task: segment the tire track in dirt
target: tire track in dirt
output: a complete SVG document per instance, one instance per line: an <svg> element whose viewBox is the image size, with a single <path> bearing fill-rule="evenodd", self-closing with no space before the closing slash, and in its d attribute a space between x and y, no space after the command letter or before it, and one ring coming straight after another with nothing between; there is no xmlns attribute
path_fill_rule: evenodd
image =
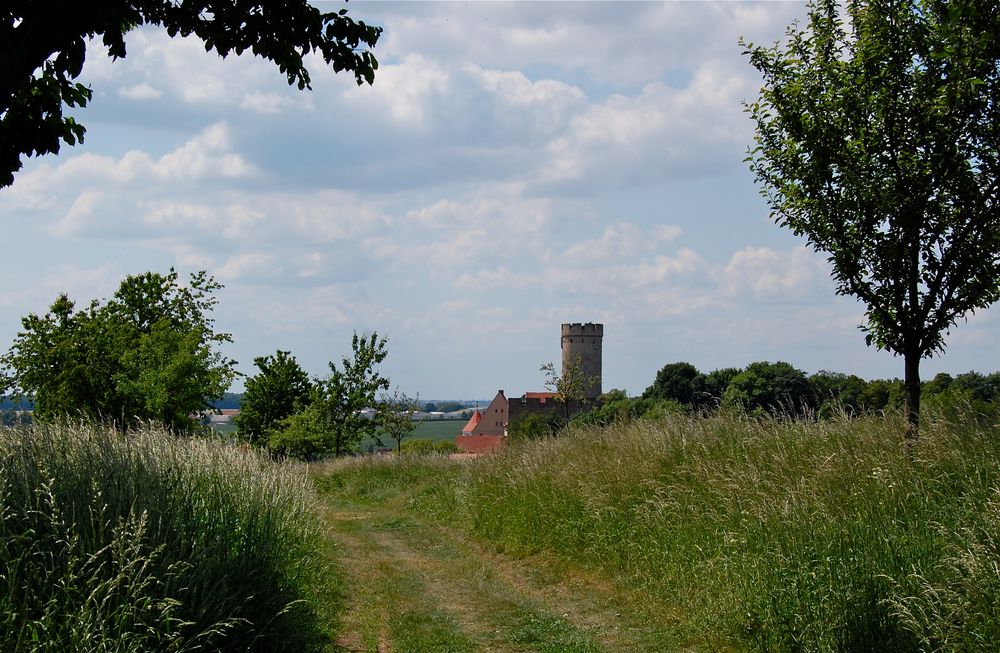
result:
<svg viewBox="0 0 1000 653"><path fill-rule="evenodd" d="M492 551L449 528L424 523L388 506L369 506L355 510L338 507L325 512L350 589L343 634L338 642L342 651L392 651L404 653L404 648L394 645L390 626L397 612L415 607L445 616L472 650L487 653L539 652L552 653L640 652L662 650L648 643L649 628L630 614L626 597L609 584L569 569L556 570L539 557L515 560Z"/></svg>

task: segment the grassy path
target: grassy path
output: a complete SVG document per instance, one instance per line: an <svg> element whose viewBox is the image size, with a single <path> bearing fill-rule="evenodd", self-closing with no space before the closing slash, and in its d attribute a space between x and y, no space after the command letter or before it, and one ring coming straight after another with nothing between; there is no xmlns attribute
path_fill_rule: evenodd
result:
<svg viewBox="0 0 1000 653"><path fill-rule="evenodd" d="M384 501L353 501L331 492L325 494L325 514L347 586L346 606L339 641L339 651L414 653L514 652L575 653L662 651L655 628L644 626L630 608L631 602L606 583L538 558L511 560L467 539L457 530L423 520L407 511L403 494Z"/></svg>

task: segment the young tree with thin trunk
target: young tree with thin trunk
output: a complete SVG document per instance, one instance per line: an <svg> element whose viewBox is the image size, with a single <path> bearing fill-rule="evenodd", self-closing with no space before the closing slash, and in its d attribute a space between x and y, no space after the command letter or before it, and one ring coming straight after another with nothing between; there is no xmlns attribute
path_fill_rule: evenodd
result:
<svg viewBox="0 0 1000 653"><path fill-rule="evenodd" d="M361 415L362 409L375 407L377 394L389 388L389 380L381 375L377 367L387 356L387 339L374 332L363 337L354 332L352 340L352 357L343 357L339 367L333 362L329 363L330 375L318 383L318 396L313 402L318 404L325 426L331 434L333 452L337 456L355 449L366 435L374 436L379 422Z"/></svg>
<svg viewBox="0 0 1000 653"><path fill-rule="evenodd" d="M589 391L599 382L599 378L586 376L583 371L581 355L577 357L565 366L562 375L556 373L554 364L550 362L542 365L540 369L546 376L545 387L555 393L557 400L563 404L563 417L568 421L570 417L570 402L583 402L587 397Z"/></svg>
<svg viewBox="0 0 1000 653"><path fill-rule="evenodd" d="M855 295L866 307L866 342L904 357L905 411L905 448L910 451L918 436L920 401L920 360L943 351L948 330L977 309L984 309L1000 297L1000 11L995 0L848 0L845 8L835 0L817 0L810 4L808 28L788 27L786 45L760 46L740 42L765 81L758 100L745 107L756 125L756 143L747 158L777 223L806 238L815 250L827 253L838 294Z"/></svg>
<svg viewBox="0 0 1000 653"><path fill-rule="evenodd" d="M419 396L415 399L409 397L397 388L391 393L384 393L380 399L377 418L382 434L395 441L397 445L397 454L401 453L401 442L412 433L418 424L413 418L418 409Z"/></svg>

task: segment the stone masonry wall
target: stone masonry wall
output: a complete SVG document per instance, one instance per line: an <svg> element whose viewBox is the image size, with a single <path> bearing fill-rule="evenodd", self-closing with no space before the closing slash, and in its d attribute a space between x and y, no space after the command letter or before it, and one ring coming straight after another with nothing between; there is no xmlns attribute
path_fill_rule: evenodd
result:
<svg viewBox="0 0 1000 653"><path fill-rule="evenodd" d="M603 324L585 323L563 323L561 327L562 371L563 377L572 363L578 360L583 377L597 380L585 391L585 398L594 399L602 394L602 356Z"/></svg>

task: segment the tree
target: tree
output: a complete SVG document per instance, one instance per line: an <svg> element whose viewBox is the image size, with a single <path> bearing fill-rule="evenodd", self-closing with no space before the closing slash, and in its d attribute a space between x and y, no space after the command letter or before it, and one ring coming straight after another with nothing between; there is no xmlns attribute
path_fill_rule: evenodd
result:
<svg viewBox="0 0 1000 653"><path fill-rule="evenodd" d="M866 381L858 376L821 370L808 378L819 409L817 414L824 418L843 413L854 414L862 411L862 399L868 385Z"/></svg>
<svg viewBox="0 0 1000 653"><path fill-rule="evenodd" d="M80 75L86 57L86 41L99 35L114 59L126 56L125 34L136 26L153 25L165 28L170 36L192 34L204 41L206 50L224 56L248 51L275 64L298 89L310 88L310 75L304 64L305 56L315 52L336 71L353 71L358 84L373 82L377 61L371 52L381 33L381 28L352 20L343 9L325 14L305 0L266 1L258 0L99 0L66 3L60 0L6 0L0 10L0 38L4 51L0 73L0 187L13 184L13 174L22 167L21 156L58 153L62 141L70 145L82 140L86 129L71 116L63 116L63 105L84 108L93 95L90 88L74 81Z"/></svg>
<svg viewBox="0 0 1000 653"><path fill-rule="evenodd" d="M1000 371L989 375L985 375L972 371L956 376L954 380L954 385L960 389L968 392L976 401L987 402L1000 403Z"/></svg>
<svg viewBox="0 0 1000 653"><path fill-rule="evenodd" d="M692 405L695 401L695 381L701 375L695 366L686 362L669 363L659 370L652 385L645 390L642 396L646 398L654 398L671 399L686 405Z"/></svg>
<svg viewBox="0 0 1000 653"><path fill-rule="evenodd" d="M167 275L149 272L125 278L111 299L104 304L95 300L85 309L79 311L65 294L58 297L44 317L32 314L22 319L22 329L8 353L0 361L4 383L16 396L34 398L34 415L42 420L72 415L111 420L123 427L153 419L181 432L197 425L189 416L211 407L211 402L220 398L236 376L235 363L214 349L232 340L228 333L215 333L210 313L218 301L213 294L223 287L203 271L192 275L186 287L181 285L173 268Z"/></svg>
<svg viewBox="0 0 1000 653"><path fill-rule="evenodd" d="M412 433L419 422L413 421L413 415L418 409L419 398L411 399L397 387L392 394L384 393L379 403L378 422L382 434L397 442L397 453L401 453L402 440Z"/></svg>
<svg viewBox="0 0 1000 653"><path fill-rule="evenodd" d="M859 406L862 410L871 412L889 409L899 409L903 404L903 383L897 379L889 380L877 379L868 382L859 399Z"/></svg>
<svg viewBox="0 0 1000 653"><path fill-rule="evenodd" d="M904 358L905 414L904 448L910 450L918 435L920 396L919 364L922 358L944 350L944 336L958 320L1000 298L1000 103L1000 13L994 0L941 1L935 0L847 0L847 27L839 15L837 0L815 0L810 6L808 29L789 26L786 46L761 47L743 44L752 64L765 76L759 99L746 107L756 125L756 143L747 158L777 223L806 238L814 249L828 254L838 294L853 295L866 305L866 341Z"/></svg>
<svg viewBox="0 0 1000 653"><path fill-rule="evenodd" d="M258 374L248 378L236 423L240 436L253 443L265 443L269 433L283 420L305 408L309 401L313 385L308 375L290 352L279 350L273 355L255 358L254 363L259 370Z"/></svg>
<svg viewBox="0 0 1000 653"><path fill-rule="evenodd" d="M723 405L738 408L755 415L797 415L816 405L810 384L804 372L785 362L754 362L730 381L723 397Z"/></svg>
<svg viewBox="0 0 1000 653"><path fill-rule="evenodd" d="M556 399L563 404L564 419L569 420L572 402L579 404L586 399L588 391L600 380L595 377L589 377L584 374L582 367L582 357L577 356L575 360L571 360L568 365L564 365L563 374L556 374L554 364L550 362L542 365L540 369L546 376L545 387L556 395Z"/></svg>
<svg viewBox="0 0 1000 653"><path fill-rule="evenodd" d="M377 421L361 415L362 409L375 407L377 392L389 389L389 380L378 373L377 366L385 359L387 339L374 333L360 337L355 331L352 341L352 358L343 357L340 368L333 362L329 363L330 375L318 384L319 393L316 400L325 426L330 431L332 448L336 456L356 447L366 435L374 436L378 427Z"/></svg>

